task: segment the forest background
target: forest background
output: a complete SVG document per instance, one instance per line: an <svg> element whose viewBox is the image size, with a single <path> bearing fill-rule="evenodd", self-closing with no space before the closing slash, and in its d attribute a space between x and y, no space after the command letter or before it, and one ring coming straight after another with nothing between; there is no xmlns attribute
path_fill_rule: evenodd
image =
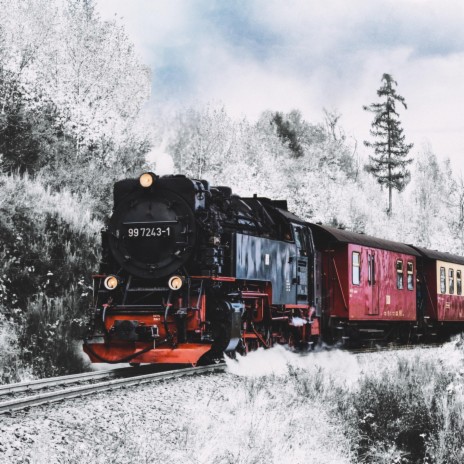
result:
<svg viewBox="0 0 464 464"><path fill-rule="evenodd" d="M155 153L162 151L173 159L174 172L208 180L213 184L231 186L236 194L265 196L276 199L287 199L291 211L306 219L390 239L464 255L464 179L448 159L440 159L428 145L412 148L411 182L402 194L395 194L392 215L387 215L387 194L365 170L367 159L359 149L363 141L344 133L343 116L335 110L325 111L322 121L305 121L300 107L286 114L270 108L255 120L233 117L219 103L200 105L160 115L155 122L145 109L150 99L151 73L139 58L123 27L117 20L103 20L90 0L0 0L0 382L77 372L87 368L79 347L91 290L91 274L98 269L100 231L111 212L113 181L135 175L147 169L157 172Z"/></svg>

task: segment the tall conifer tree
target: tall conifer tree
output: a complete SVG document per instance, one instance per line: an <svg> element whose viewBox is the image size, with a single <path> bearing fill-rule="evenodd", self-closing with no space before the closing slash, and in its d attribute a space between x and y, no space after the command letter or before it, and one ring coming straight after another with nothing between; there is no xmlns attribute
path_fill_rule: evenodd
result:
<svg viewBox="0 0 464 464"><path fill-rule="evenodd" d="M364 110L372 112L375 116L371 126L370 132L376 141L363 141L366 146L374 149L374 155L369 155L369 164L365 166L367 171L375 176L379 184L388 188L389 198L388 215L392 214L392 190L396 188L400 193L410 181L410 171L406 168L413 160L406 157L414 144L406 144L398 113L396 109L396 102L400 103L407 109L404 97L396 93L397 83L389 73L382 76L382 86L377 90L377 94L383 101L362 107Z"/></svg>

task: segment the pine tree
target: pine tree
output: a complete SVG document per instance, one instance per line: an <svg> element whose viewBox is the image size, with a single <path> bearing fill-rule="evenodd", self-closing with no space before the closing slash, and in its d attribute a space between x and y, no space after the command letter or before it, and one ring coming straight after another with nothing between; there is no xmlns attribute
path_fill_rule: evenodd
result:
<svg viewBox="0 0 464 464"><path fill-rule="evenodd" d="M362 108L375 114L370 133L377 140L373 142L363 141L366 146L374 149L375 154L369 156L370 163L366 166L366 170L377 178L378 184L387 186L389 193L388 215L392 214L392 189L401 192L410 181L410 171L406 168L413 160L406 157L414 144L405 144L405 138L396 107L396 102L400 103L407 109L404 97L396 93L397 83L389 73L382 76L382 85L377 91L377 95L384 100Z"/></svg>
<svg viewBox="0 0 464 464"><path fill-rule="evenodd" d="M275 125L277 130L277 134L282 141L288 144L289 149L295 158L300 158L304 156L304 150L299 140L298 134L293 121L287 116L280 112L276 112L273 116L271 123ZM296 122L301 124L301 114L298 112L294 112L289 115L294 117L291 119L296 119Z"/></svg>

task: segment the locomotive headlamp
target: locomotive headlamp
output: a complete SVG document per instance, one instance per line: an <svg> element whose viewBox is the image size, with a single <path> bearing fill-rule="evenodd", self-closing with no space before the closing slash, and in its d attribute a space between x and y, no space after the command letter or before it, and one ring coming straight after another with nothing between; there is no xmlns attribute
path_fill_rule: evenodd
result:
<svg viewBox="0 0 464 464"><path fill-rule="evenodd" d="M140 185L145 188L148 188L152 186L154 182L155 178L155 176L153 173L149 172L141 175L139 178Z"/></svg>
<svg viewBox="0 0 464 464"><path fill-rule="evenodd" d="M175 275L169 278L168 285L171 290L178 290L182 287L183 283L183 278L179 276Z"/></svg>
<svg viewBox="0 0 464 464"><path fill-rule="evenodd" d="M106 277L104 281L104 287L108 290L113 290L119 285L119 281L117 277L113 275L109 275L111 276Z"/></svg>

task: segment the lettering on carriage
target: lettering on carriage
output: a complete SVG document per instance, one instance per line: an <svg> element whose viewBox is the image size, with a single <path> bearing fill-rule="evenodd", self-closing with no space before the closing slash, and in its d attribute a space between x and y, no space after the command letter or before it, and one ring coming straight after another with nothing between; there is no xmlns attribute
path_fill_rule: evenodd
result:
<svg viewBox="0 0 464 464"><path fill-rule="evenodd" d="M404 313L403 310L396 310L394 311L390 310L386 310L388 311L384 311L384 316L397 317L404 317Z"/></svg>

